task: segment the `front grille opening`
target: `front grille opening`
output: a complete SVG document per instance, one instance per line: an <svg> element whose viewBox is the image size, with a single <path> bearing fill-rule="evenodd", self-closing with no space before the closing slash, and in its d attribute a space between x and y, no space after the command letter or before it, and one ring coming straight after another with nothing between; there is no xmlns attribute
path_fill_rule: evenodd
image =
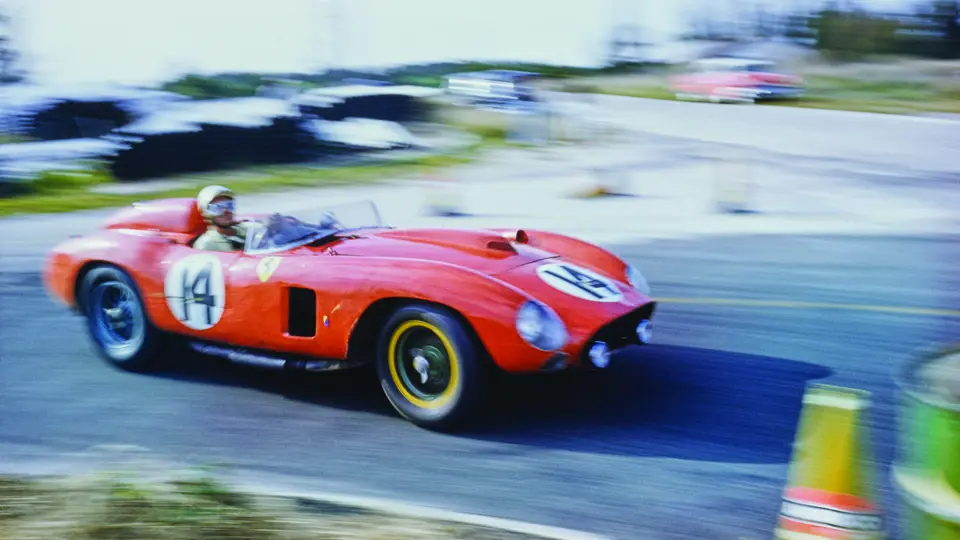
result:
<svg viewBox="0 0 960 540"><path fill-rule="evenodd" d="M612 321L600 329L588 340L581 356L581 361L589 362L588 354L591 347L596 343L601 341L606 343L610 350L614 350L626 347L630 345L639 345L640 341L636 333L636 328L643 319L652 319L656 306L655 302L650 302L625 315Z"/></svg>

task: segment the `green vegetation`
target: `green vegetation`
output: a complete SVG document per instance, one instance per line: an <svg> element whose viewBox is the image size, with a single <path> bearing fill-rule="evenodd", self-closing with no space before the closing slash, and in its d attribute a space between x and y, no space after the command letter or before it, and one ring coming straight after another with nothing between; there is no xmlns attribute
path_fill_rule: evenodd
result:
<svg viewBox="0 0 960 540"><path fill-rule="evenodd" d="M15 135L5 134L0 134L0 144L4 144L24 142L29 142L31 139L24 137Z"/></svg>
<svg viewBox="0 0 960 540"><path fill-rule="evenodd" d="M674 94L666 84L661 85L641 84L632 86L616 87L608 87L600 86L595 88L595 93L607 95L617 95L631 97L654 99L663 99L670 100L674 99Z"/></svg>
<svg viewBox="0 0 960 540"><path fill-rule="evenodd" d="M506 115L497 112L466 107L455 106L440 102L431 102L431 120L440 124L450 126L464 131L480 138L483 145L500 144L506 138L510 125L510 118Z"/></svg>
<svg viewBox="0 0 960 540"><path fill-rule="evenodd" d="M116 182L109 174L99 170L83 171L52 171L31 182L6 184L7 190L6 197L0 199L0 216L31 213L55 213L126 205L138 201L170 197L194 197L201 186L216 183L226 184L240 194L282 190L288 188L320 187L374 182L414 176L425 169L453 166L470 162L476 149L462 154L402 159L369 164L325 167L301 165L272 166L178 176L164 179L175 182L177 186L147 193L109 193L97 189Z"/></svg>
<svg viewBox="0 0 960 540"><path fill-rule="evenodd" d="M839 8L834 4L805 19L806 26L816 38L816 48L829 58L847 61L861 59L876 55L905 54L930 58L951 59L960 58L960 5L954 0L932 0L913 6L914 12L907 17L867 11L855 8Z"/></svg>
<svg viewBox="0 0 960 540"><path fill-rule="evenodd" d="M960 63L927 63L914 59L913 61L865 64L819 65L799 66L797 72L804 78L807 94L800 99L761 103L763 105L800 107L900 114L931 113L960 113L960 80L955 75L960 69ZM655 99L674 100L676 95L670 90L669 73L614 77L600 77L583 79L558 87L566 90Z"/></svg>
<svg viewBox="0 0 960 540"><path fill-rule="evenodd" d="M831 76L811 76L806 79L808 95L803 99L786 102L790 106L886 113L926 113L939 112L960 114L960 82L915 81L903 80L868 80Z"/></svg>
<svg viewBox="0 0 960 540"><path fill-rule="evenodd" d="M386 75L387 80L401 84L410 84L433 87L440 87L445 77L450 74L457 73L500 69L507 70L526 71L536 73L543 78L553 80L562 80L597 75L627 73L643 70L650 66L634 63L625 63L613 64L599 69L547 64L521 63L498 63L464 62L462 63L447 63L416 66L408 66L390 71Z"/></svg>
<svg viewBox="0 0 960 540"><path fill-rule="evenodd" d="M327 540L343 538L362 540L534 540L539 537L456 523L417 519L335 504L302 501L277 497L256 496L232 490L205 475L185 475L178 478L150 481L118 474L85 477L28 479L17 477L0 477L0 538L12 540L57 539L86 540L198 540L203 539L240 540Z"/></svg>
<svg viewBox="0 0 960 540"><path fill-rule="evenodd" d="M80 171L62 170L45 172L32 181L16 182L0 182L0 216L37 213L56 213L122 206L138 201L170 197L193 197L204 184L221 183L229 185L239 193L273 192L295 188L351 185L420 176L424 170L450 167L469 163L483 150L503 144L508 125L504 115L471 111L431 103L432 124L410 126L412 131L457 128L480 139L462 151L418 157L391 157L389 152L380 159L365 158L362 164L300 164L251 167L211 172L178 175L162 179L155 189L148 192L136 189L137 182L118 182L107 170L95 165ZM128 185L135 189L120 189Z"/></svg>
<svg viewBox="0 0 960 540"><path fill-rule="evenodd" d="M187 75L175 81L165 84L162 89L167 91L174 92L198 99L232 98L253 96L262 83L260 76L251 74L243 76L211 76Z"/></svg>
<svg viewBox="0 0 960 540"><path fill-rule="evenodd" d="M506 62L494 63L472 62L447 62L441 63L405 66L382 72L373 72L349 70L336 70L315 74L288 74L228 73L212 75L202 75L190 74L162 85L164 90L180 93L198 99L209 99L253 96L261 86L283 79L283 84L309 88L338 85L351 78L375 80L429 87L440 87L445 76L453 73L499 69L504 69L534 72L547 79L564 79L601 74L629 73L645 68L642 64L624 63L597 69L545 64L514 63Z"/></svg>

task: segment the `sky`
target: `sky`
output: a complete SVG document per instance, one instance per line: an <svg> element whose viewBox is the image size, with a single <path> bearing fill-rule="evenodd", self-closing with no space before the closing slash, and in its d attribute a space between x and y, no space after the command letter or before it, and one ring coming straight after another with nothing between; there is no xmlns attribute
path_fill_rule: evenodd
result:
<svg viewBox="0 0 960 540"><path fill-rule="evenodd" d="M590 66L601 62L615 21L639 24L645 41L661 42L682 30L688 14L709 8L722 15L744 0L227 0L0 0L0 8L14 19L12 34L37 82L60 84L114 82L130 84L153 84L189 72L257 71L272 72L301 72L333 67L365 67L466 59L504 59ZM778 10L819 0L754 0ZM861 0L876 8L903 6L912 0Z"/></svg>

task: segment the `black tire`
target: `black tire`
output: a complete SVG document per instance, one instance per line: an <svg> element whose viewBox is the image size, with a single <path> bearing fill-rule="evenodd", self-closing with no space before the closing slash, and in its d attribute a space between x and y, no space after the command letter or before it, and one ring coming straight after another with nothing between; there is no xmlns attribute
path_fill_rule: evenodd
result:
<svg viewBox="0 0 960 540"><path fill-rule="evenodd" d="M456 317L446 309L425 305L411 305L399 309L391 315L381 330L376 358L377 370L382 388L393 407L406 419L423 428L440 431L448 431L463 426L478 410L489 382L485 356L469 329ZM405 344L424 341L432 342L433 352L441 347L446 350L447 377L438 376L440 386L445 378L447 383L439 396L427 397L426 393L418 394L417 384L411 381L420 377L408 368L409 351L399 351ZM433 369L436 357L430 360Z"/></svg>
<svg viewBox="0 0 960 540"><path fill-rule="evenodd" d="M103 265L92 269L86 273L78 287L78 305L84 317L88 333L101 357L113 366L126 371L137 372L149 371L156 365L162 339L162 334L151 324L139 289L128 274L115 266ZM121 316L130 320L131 336L124 341L122 336L118 337L109 328L107 311L114 311L120 309ZM123 308L103 310L105 295L121 294L129 304Z"/></svg>

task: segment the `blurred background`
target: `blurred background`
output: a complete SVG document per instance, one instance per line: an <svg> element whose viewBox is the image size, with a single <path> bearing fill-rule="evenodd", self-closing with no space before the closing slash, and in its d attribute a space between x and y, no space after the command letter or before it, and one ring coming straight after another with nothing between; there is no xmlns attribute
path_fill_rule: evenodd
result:
<svg viewBox="0 0 960 540"><path fill-rule="evenodd" d="M768 538L777 517L805 389L812 380L868 390L874 403L867 419L879 500L892 528L930 540L896 490L889 471L904 445L897 428L904 396L895 373L921 349L958 341L960 164L960 2L944 0L673 0L480 0L455 2L435 0L0 0L0 473L72 472L102 458L101 445L123 444L191 463L229 463L249 483L345 491L574 528L625 539ZM470 434L442 435L415 429L393 415L372 378L345 372L302 380L183 363L156 377L120 373L97 361L81 326L44 293L39 274L49 248L70 235L91 232L116 208L144 199L194 196L209 183L235 190L240 211L320 215L324 206L372 200L386 224L403 226L544 228L601 244L644 272L658 302L655 343L612 364L613 377L592 381L524 380L501 390L489 424ZM6 480L0 483L0 536L23 530L23 503L35 487ZM240 525L250 538L268 538L269 525ZM325 527L362 527L353 521Z"/></svg>
<svg viewBox="0 0 960 540"><path fill-rule="evenodd" d="M149 177L225 166L226 161L246 158L269 162L312 161L333 153L429 144L417 132L422 123L454 123L489 137L509 127L518 136L545 140L564 136L560 127L451 110L451 102L561 118L572 131L585 127L583 107L568 106L570 92L653 98L749 101L777 99L791 106L933 115L957 113L957 5L950 1L875 0L863 3L798 1L704 2L689 0L664 6L635 1L571 2L558 9L540 1L510 2L495 0L458 5L427 0L387 1L289 0L281 3L247 2L240 8L228 2L148 2L5 0L2 6L2 130L6 143L56 141L3 148L4 179L56 168L77 156L105 159L115 178ZM277 141L252 152L242 143L203 156L167 156L181 139L203 141L229 128L238 137L255 137L269 125ZM41 167L41 156L59 157ZM186 126L205 125L188 135Z"/></svg>

